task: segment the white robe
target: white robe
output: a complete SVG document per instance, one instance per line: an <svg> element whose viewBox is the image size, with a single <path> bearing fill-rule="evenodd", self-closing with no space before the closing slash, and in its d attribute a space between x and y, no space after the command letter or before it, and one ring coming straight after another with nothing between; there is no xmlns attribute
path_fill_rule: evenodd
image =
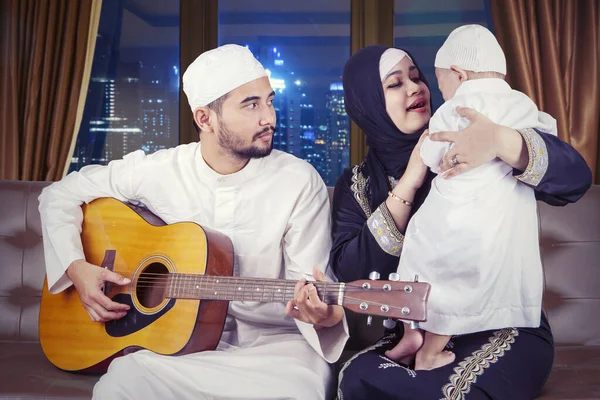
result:
<svg viewBox="0 0 600 400"><path fill-rule="evenodd" d="M432 284L428 305L427 321L419 324L424 330L443 335L455 335L508 327L538 327L540 322L543 285L543 274L539 250L536 202L533 189L514 179L511 166L499 160L495 160L447 180L440 175L433 180L430 192L424 203L408 223L398 269L401 279L412 280L416 274L421 280ZM556 132L556 121L547 114L539 112L534 103L525 95L512 89L503 79L476 79L461 84L454 97L441 106L430 121L430 132L463 130L469 122L455 112L457 106L473 108L497 123L514 129L538 128L547 132ZM441 158L452 146L446 142L434 142L428 139L422 145L421 155L425 163L436 173Z"/></svg>
<svg viewBox="0 0 600 400"><path fill-rule="evenodd" d="M140 150L106 166L88 166L47 187L39 198L49 288L55 293L72 285L64 271L74 260L84 258L80 238L82 217L81 204L102 197L112 197L122 201L139 201L168 224L183 221L192 221L228 235L235 247L234 272L240 276L299 280L304 277L312 281L312 266L327 267L330 248L330 207L326 187L317 172L307 163L291 155L275 150L266 158L252 160L239 172L229 175L220 175L210 168L203 159L199 142L146 155ZM310 325L285 316L285 304L244 302L231 302L225 328L217 350L176 357L159 356L148 351L140 351L115 360L94 389L94 399L138 398L149 399L272 399L279 398L310 399L325 398L333 379L328 363L337 361L348 338L347 320L331 328L317 331ZM327 270L328 277L335 280L331 271Z"/></svg>

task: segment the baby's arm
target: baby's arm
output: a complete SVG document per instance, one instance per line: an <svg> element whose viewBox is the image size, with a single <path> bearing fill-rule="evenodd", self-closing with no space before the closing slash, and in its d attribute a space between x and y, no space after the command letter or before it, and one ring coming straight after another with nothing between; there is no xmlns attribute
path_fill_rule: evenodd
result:
<svg viewBox="0 0 600 400"><path fill-rule="evenodd" d="M464 102L457 98L453 98L442 105L431 118L429 124L429 134L446 131L458 131L464 129L465 125L465 119L460 116L455 110L457 106L464 106ZM421 145L420 154L423 161L435 174L439 173L439 169L440 163L443 157L453 144L449 142L437 142L431 141L428 136Z"/></svg>

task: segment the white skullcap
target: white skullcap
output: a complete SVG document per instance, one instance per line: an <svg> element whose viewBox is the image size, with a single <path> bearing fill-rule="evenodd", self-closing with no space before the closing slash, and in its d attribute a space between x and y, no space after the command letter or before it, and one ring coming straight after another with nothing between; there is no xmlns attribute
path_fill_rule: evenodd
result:
<svg viewBox="0 0 600 400"><path fill-rule="evenodd" d="M388 73L392 70L393 67L397 64L405 57L409 58L412 62L412 60L407 53L399 49L395 48L388 48L382 55L380 59L379 67L380 77L382 82L383 82Z"/></svg>
<svg viewBox="0 0 600 400"><path fill-rule="evenodd" d="M449 69L453 65L468 71L479 72L496 72L506 75L506 61L504 53L501 47L493 34L486 28L480 25L466 25L455 29L450 34L442 46L438 51L434 63L435 67Z"/></svg>
<svg viewBox="0 0 600 400"><path fill-rule="evenodd" d="M203 53L192 62L183 75L183 90L187 97L192 112L199 107L205 106L237 88L251 81L267 76L265 69L246 47L233 44L228 44Z"/></svg>

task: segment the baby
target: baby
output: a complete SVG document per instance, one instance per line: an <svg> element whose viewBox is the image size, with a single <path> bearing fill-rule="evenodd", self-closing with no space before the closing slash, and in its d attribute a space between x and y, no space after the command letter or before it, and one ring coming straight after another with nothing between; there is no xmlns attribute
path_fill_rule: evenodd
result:
<svg viewBox="0 0 600 400"><path fill-rule="evenodd" d="M416 370L429 370L452 363L456 355L445 349L451 336L509 327L538 327L540 323L543 282L542 266L539 252L536 202L533 189L514 178L512 167L497 159L449 179L439 175L433 180L430 192L424 203L408 223L398 269L402 280L411 280L416 276L432 285L428 306L428 319L416 329L410 329L406 324L404 337L396 347L386 352L387 356L410 364L414 358ZM547 114L540 112L532 100L522 93L513 90L505 80L506 62L504 54L494 35L483 26L467 25L454 29L436 55L435 64L438 83L445 101L430 120L429 133L463 130L469 123L456 112L457 106L475 109L496 123L515 129L533 128L556 134L556 121ZM424 162L433 172L438 173L442 158L452 147L451 143L427 140L422 143L421 156ZM460 164L460 153L451 159L454 165Z"/></svg>

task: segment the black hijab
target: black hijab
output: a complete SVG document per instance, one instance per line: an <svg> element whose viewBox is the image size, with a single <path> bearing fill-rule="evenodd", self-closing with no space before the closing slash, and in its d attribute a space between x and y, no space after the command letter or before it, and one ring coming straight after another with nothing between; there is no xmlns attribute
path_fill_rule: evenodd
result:
<svg viewBox="0 0 600 400"><path fill-rule="evenodd" d="M356 53L346 62L343 73L343 82L345 106L346 112L357 125L362 129L366 136L366 142L369 148L367 156L362 166L363 172L368 179L368 196L372 211L376 209L387 197L389 186L388 176L399 178L405 171L412 152L427 125L415 133L407 134L400 131L391 119L386 110L384 94L379 68L380 58L389 47L381 45L374 45L363 48ZM420 77L425 83L429 87L419 67L411 56L412 61L419 70Z"/></svg>

